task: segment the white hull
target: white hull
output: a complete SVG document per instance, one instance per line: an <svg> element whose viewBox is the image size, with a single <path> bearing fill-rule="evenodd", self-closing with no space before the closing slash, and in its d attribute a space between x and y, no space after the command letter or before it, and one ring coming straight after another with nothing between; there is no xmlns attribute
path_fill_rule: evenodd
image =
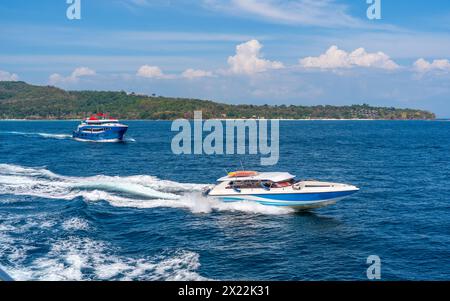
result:
<svg viewBox="0 0 450 301"><path fill-rule="evenodd" d="M230 182L223 182L208 191L207 195L225 202L252 201L264 205L286 207L292 208L299 210L319 208L334 204L339 201L359 191L357 187L350 185L335 183L328 183L313 181L304 181L288 187L280 188L272 188L268 189L260 188L236 189L230 188Z"/></svg>

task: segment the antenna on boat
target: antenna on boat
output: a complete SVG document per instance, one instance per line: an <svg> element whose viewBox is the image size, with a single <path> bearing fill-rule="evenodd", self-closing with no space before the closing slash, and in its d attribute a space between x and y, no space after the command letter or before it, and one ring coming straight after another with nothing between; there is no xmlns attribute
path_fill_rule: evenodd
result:
<svg viewBox="0 0 450 301"><path fill-rule="evenodd" d="M245 170L241 159L240 162L240 164L243 172Z"/></svg>

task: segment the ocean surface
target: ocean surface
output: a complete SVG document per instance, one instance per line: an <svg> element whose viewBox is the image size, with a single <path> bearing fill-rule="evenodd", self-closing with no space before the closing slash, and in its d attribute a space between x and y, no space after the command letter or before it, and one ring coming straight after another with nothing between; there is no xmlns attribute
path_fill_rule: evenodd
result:
<svg viewBox="0 0 450 301"><path fill-rule="evenodd" d="M75 142L69 136L78 123L69 121L0 121L0 267L17 279L24 280L343 280L365 280L368 255L378 255L381 259L381 276L383 280L450 280L450 122L440 121L283 121L280 127L280 160L276 166L263 168L259 164L260 156L196 156L172 154L170 144L175 133L170 131L171 122L131 121L126 143L110 144ZM361 188L360 192L330 207L301 213L282 208L268 207L251 203L222 203L201 197L201 187L212 184L228 170L240 168L240 159L247 169L266 171L289 171L300 178L349 183Z"/></svg>

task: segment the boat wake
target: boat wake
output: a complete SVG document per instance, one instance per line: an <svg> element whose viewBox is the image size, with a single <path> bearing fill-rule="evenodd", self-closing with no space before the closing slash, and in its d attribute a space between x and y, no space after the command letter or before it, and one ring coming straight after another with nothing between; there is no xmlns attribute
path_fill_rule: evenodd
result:
<svg viewBox="0 0 450 301"><path fill-rule="evenodd" d="M38 218L30 216L26 223L20 225L20 229L16 229L13 221L9 224L4 222L3 228L0 232L0 257L4 264L3 268L14 280L25 281L32 280L49 281L112 280L137 281L194 281L209 280L199 274L200 260L199 254L191 251L183 250L168 251L157 255L141 258L126 257L117 254L112 246L107 243L90 238L71 235L67 237L48 241L48 249L37 256L33 254L36 249L36 243L31 236L16 234L33 231L33 229L49 230L53 225L48 222L48 216L42 216Z"/></svg>
<svg viewBox="0 0 450 301"><path fill-rule="evenodd" d="M72 135L68 134L49 133L33 132L27 132L7 131L0 131L0 136L1 134L10 135L17 135L26 137L52 139L63 140L67 140L65 139L71 140L73 139ZM129 137L125 137L123 141L124 142L129 143L133 143L137 141L133 138Z"/></svg>
<svg viewBox="0 0 450 301"><path fill-rule="evenodd" d="M18 135L28 137L38 137L50 139L60 139L58 140L67 139L72 139L72 135L66 134L49 133L31 132L27 132L7 131L1 131L0 134Z"/></svg>
<svg viewBox="0 0 450 301"><path fill-rule="evenodd" d="M70 177L56 174L44 168L31 168L8 164L0 164L0 195L20 195L59 200L73 200L79 198L89 202L107 201L111 206L143 209L164 207L169 208L180 208L187 209L194 213L209 213L215 211L243 212L251 214L286 214L293 213L292 209L286 208L266 206L251 202L244 202L225 203L214 199L203 197L200 191L206 186L202 184L182 183L159 179L153 176L145 175L140 175L124 177L100 175L88 177Z"/></svg>
<svg viewBox="0 0 450 301"><path fill-rule="evenodd" d="M4 270L16 280L47 280L51 281L80 280L167 280L183 281L210 280L199 274L200 262L200 255L190 250L180 249L168 250L148 256L138 257L121 255L119 250L113 245L96 237L87 237L86 233L96 232L96 225L82 216L78 216L66 218L45 212L33 213L22 212L19 219L13 215L4 214L0 213L0 261ZM119 177L100 175L88 177L74 177L60 175L44 168L32 168L9 164L0 164L0 203L9 203L20 202L24 199L43 198L49 200L69 200L81 199L88 203L105 202L114 207L124 207L140 209L155 208L180 208L203 214L215 211L238 211L247 214L284 214L292 212L288 209L270 207L248 202L226 203L202 197L201 190L205 185L162 180L152 176L142 175ZM36 247L36 238L44 232L47 233L48 240L44 240Z"/></svg>

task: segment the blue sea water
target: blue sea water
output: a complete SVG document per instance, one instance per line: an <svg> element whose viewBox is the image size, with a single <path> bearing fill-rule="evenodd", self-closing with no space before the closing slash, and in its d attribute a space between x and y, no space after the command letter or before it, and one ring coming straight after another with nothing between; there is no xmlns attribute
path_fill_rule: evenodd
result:
<svg viewBox="0 0 450 301"><path fill-rule="evenodd" d="M170 122L131 121L127 142L122 144L102 144L75 142L69 136L78 123L67 121L39 122L3 121L0 125L0 266L17 279L26 280L231 280L366 280L367 256L378 255L381 259L381 277L385 280L450 280L450 123L441 121L281 121L280 136L280 159L277 166L261 169L258 156L180 156L172 154ZM361 188L360 192L330 207L302 213L248 203L227 204L202 198L200 191L205 184L212 184L228 169L238 168L241 159L247 169L288 171L300 177L353 184Z"/></svg>

